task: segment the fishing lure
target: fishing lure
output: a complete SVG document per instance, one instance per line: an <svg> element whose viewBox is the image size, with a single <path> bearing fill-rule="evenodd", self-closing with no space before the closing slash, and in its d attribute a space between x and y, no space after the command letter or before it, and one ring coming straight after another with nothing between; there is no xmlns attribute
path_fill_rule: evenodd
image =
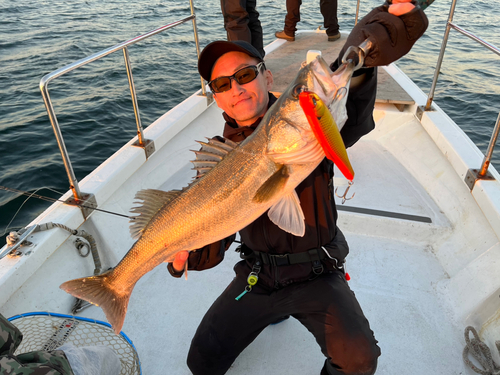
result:
<svg viewBox="0 0 500 375"><path fill-rule="evenodd" d="M354 177L354 172L350 162L348 156L345 146L337 126L333 117L329 110L322 100L314 93L309 91L302 91L299 96L299 102L318 141L324 150L326 157L334 162L345 177L351 182Z"/></svg>

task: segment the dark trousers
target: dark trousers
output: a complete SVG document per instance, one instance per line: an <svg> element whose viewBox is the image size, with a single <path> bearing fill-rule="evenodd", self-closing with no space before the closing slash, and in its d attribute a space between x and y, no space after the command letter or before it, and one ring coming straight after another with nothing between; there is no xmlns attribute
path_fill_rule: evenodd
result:
<svg viewBox="0 0 500 375"><path fill-rule="evenodd" d="M320 10L323 17L327 35L332 36L337 34L339 30L337 15L337 0L320 0ZM287 13L285 17L285 25L284 30L287 35L294 36L295 34L297 24L300 20L300 7L302 3L302 0L287 0L286 3Z"/></svg>
<svg viewBox="0 0 500 375"><path fill-rule="evenodd" d="M246 285L245 278L237 276L209 309L198 328L192 341L187 363L194 375L215 375L224 374L242 351L270 324L285 316L290 315L299 320L315 337L323 353L327 358L322 373L327 375L350 374L374 374L380 350L367 321L353 293L348 286L342 273L338 271L330 274L325 274L313 280L291 285L279 290L269 291L257 285L238 301L234 300L244 289Z"/></svg>
<svg viewBox="0 0 500 375"><path fill-rule="evenodd" d="M221 8L224 19L224 24L227 34L227 41L243 40L251 44L264 56L265 52L263 46L263 32L259 18L259 14L256 9L256 0L221 0Z"/></svg>

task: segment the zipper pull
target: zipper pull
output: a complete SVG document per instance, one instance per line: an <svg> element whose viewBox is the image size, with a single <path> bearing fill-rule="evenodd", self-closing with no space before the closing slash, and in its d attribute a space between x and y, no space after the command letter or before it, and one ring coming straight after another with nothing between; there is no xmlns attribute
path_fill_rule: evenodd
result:
<svg viewBox="0 0 500 375"><path fill-rule="evenodd" d="M253 286L257 284L258 280L258 273L254 272L251 272L248 277L247 280L248 285L246 286L244 291L238 296L234 299L237 301L238 301L247 293L251 292Z"/></svg>
<svg viewBox="0 0 500 375"><path fill-rule="evenodd" d="M238 301L247 293L251 291L252 287L248 285L245 288L245 289L240 295L235 298L236 301Z"/></svg>

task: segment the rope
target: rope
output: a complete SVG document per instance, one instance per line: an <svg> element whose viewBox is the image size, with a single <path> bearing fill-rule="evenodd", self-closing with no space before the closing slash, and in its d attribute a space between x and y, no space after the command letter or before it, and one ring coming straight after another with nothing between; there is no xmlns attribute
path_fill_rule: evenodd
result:
<svg viewBox="0 0 500 375"><path fill-rule="evenodd" d="M75 230L68 227L62 224L56 223L45 223L39 225L39 230L41 231L54 228L52 227L57 227L65 230L76 236L82 237L88 241L92 255L95 267L94 271L94 275L100 274L102 265L100 259L95 240L92 236L83 230Z"/></svg>
<svg viewBox="0 0 500 375"><path fill-rule="evenodd" d="M480 340L476 330L473 327L469 326L465 328L465 337L466 345L463 352L463 360L472 370L481 375L500 375L500 366L495 363L492 358L491 352L487 345ZM484 371L475 366L469 358L469 353L484 369ZM500 341L496 341L495 344L500 354ZM471 340L470 336L469 338L471 331L474 337Z"/></svg>

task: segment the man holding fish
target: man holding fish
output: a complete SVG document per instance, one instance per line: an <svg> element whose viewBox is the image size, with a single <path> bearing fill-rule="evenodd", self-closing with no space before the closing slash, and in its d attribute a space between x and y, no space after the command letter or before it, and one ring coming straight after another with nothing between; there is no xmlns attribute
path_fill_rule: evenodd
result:
<svg viewBox="0 0 500 375"><path fill-rule="evenodd" d="M224 374L236 358L267 326L292 316L297 319L314 335L326 358L321 374L371 374L375 372L380 351L367 320L347 283L343 265L348 249L344 236L336 225L337 213L332 193L333 163L325 158L319 164L296 188L305 224L301 233L292 234L293 230L282 229L271 216L265 213L240 231L242 242L240 249L243 260L235 265L236 277L206 313L193 339L188 357L188 366L194 374ZM347 105L348 118L341 132L345 144L348 148L374 127L372 115L375 100L376 66L387 64L406 54L428 26L424 12L409 1L400 1L389 6L376 8L354 28L332 69L336 71L348 46L356 46L369 36L375 45L365 59L365 67L356 72L357 78L352 80ZM242 142L253 133L266 113L277 100L270 92L273 84L273 74L266 68L260 53L248 43L218 41L210 44L202 51L198 66L201 76L208 81L218 106L223 110L226 123L223 134L225 138L235 142ZM168 267L173 276L180 277L186 269L201 270L213 267L222 261L225 251L235 238L231 236L193 252L180 251Z"/></svg>
<svg viewBox="0 0 500 375"><path fill-rule="evenodd" d="M224 375L238 355L269 325L293 315L314 335L326 358L321 374L374 374L380 350L362 310L347 283L343 265L348 249L344 236L336 224L338 215L332 195L333 164L325 155L334 159L339 150L352 145L375 126L372 116L376 86L376 66L388 64L406 54L427 28L427 20L421 8L406 0L393 0L394 4L378 7L361 20L351 33L337 60L329 67L320 56L300 68L296 77L278 98L271 94L273 78L258 50L246 42L214 42L206 46L200 56L198 68L203 78L207 80L226 121L223 136L204 142L193 163L199 175L187 188L167 192L153 189L140 190L135 197L144 202L131 210L138 215L132 220L131 233L137 240L116 267L102 274L68 281L59 286L66 292L100 306L117 334L123 326L131 294L138 279L165 261L172 276L180 277L185 269L201 270L213 267L221 262L236 232L240 232L242 261L235 265L236 277L206 313L193 339L188 357L188 366L195 375ZM364 67L354 72L353 63L344 64L341 59L348 48L363 45L365 39L371 40L370 47L365 49ZM317 137L336 125L342 127L341 136Z"/></svg>

